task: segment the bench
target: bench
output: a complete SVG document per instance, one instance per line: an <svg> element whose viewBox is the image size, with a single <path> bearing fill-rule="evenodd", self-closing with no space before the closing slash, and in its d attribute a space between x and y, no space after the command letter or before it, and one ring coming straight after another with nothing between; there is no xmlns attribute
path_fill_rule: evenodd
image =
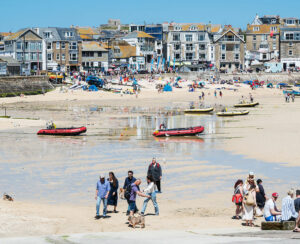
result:
<svg viewBox="0 0 300 244"><path fill-rule="evenodd" d="M293 230L295 227L295 221L286 221L282 222L262 222L261 225L261 229L264 230Z"/></svg>

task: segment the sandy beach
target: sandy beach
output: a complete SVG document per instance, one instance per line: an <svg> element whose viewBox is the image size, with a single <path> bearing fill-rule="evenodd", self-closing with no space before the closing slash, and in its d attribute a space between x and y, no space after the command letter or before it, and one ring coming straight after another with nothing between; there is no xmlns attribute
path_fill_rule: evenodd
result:
<svg viewBox="0 0 300 244"><path fill-rule="evenodd" d="M233 104L238 103L241 96L248 97L250 92L260 104L257 108L250 108L249 116L232 118L214 118L213 133L206 133L202 139L185 143L169 140L158 141L153 147L159 147L162 155L167 150L167 164L163 165L165 190L158 197L161 216L146 216L146 229L134 231L161 230L222 229L230 228L245 229L240 221L232 220L234 213L234 206L231 202L234 181L239 178L245 179L249 171L254 170L250 160L271 164L263 167L279 167L296 169L299 165L298 145L300 140L298 126L300 105L298 99L293 103L285 103L282 91L278 89L259 88L254 91L244 84L238 87L226 85L208 85L205 91L205 105L223 105L231 109ZM173 115L188 108L190 102L198 102L201 91L188 92L185 84L182 89L176 89L172 92L159 94L154 88L155 84L145 84L137 99L135 95L123 95L100 91L94 92L77 91L62 93L58 89L44 95L22 97L2 98L0 102L11 118L0 118L0 131L3 136L7 136L11 133L30 133L30 138L34 138L37 128L44 126L47 120L52 119L59 126L78 125L86 125L88 129L87 138L63 140L58 138L54 140L43 139L38 142L32 142L32 147L39 143L51 146L48 152L41 153L32 148L31 154L38 154L41 160L41 167L47 168L46 162L54 161L52 167L60 167L61 162L55 155L55 148L65 147L69 150L75 148L96 147L99 139L90 139L94 132L105 140L112 140L111 149L115 148L114 139L120 146L132 143L133 138L139 138L139 133L147 130L134 127L124 129L123 120L131 116L155 114L161 116ZM138 177L145 178L144 170L150 159L147 153L138 160L148 161L147 164L129 163L130 158L112 165L110 155L104 154L101 165L84 165L79 162L97 160L86 154L77 157L76 152L66 151L66 157L75 154L79 161L73 160L72 168L65 167L65 175L79 174L87 169L86 177L95 177L86 192L73 192L73 201L65 202L63 189L57 197L63 201L52 202L44 195L40 195L40 200L33 196L40 194L35 189L35 184L45 184L51 196L55 196L55 189L69 187L66 181L56 183L32 181L33 186L25 184L24 188L32 188L32 201L30 195L20 197L16 194L14 202L0 201L0 237L32 236L56 234L98 232L116 232L129 230L125 213L127 205L125 201L119 200L118 214L111 213L107 219L94 220L95 204L93 200L94 186L100 172L113 170L121 175L125 175L129 167L136 167ZM190 155L200 149L207 150L218 150L248 160L244 168L236 168L222 162L222 156L216 159L221 165L212 165L208 160L198 161ZM294 178L286 181L282 180L256 170L256 175L274 184L265 185L268 194L276 190L283 197L286 193L287 187L297 188L297 182ZM17 147L15 156L3 156L0 165L1 170L5 170L8 161L16 167L18 161L22 162L31 157L24 152L30 149L31 139L26 140L26 135L22 135L22 149ZM176 144L181 145L179 150L186 151L186 162L171 156L176 150ZM145 141L139 140L140 148L127 149L130 156L148 147ZM223 87L239 89L237 91L222 89L223 98L213 96L214 89ZM8 139L7 143L2 144L3 152L12 150L14 140ZM25 173L33 171L39 166L29 162L24 169ZM9 177L2 182L11 181L12 189L14 185L13 178ZM148 206L148 212L153 212L151 201ZM263 218L258 218L255 222L258 226ZM179 179L175 176L180 172L184 175ZM99 107L108 109L97 113ZM143 198L138 200L138 206L142 205ZM165 178L172 175L171 183ZM199 118L190 118L186 123L195 120ZM125 178L120 177L121 185ZM0 189L2 193L8 189ZM116 128L109 131L109 127ZM128 161L129 166L123 164ZM201 178L206 180L197 182ZM205 117L206 121L212 120ZM228 184L223 184L224 179ZM274 190L274 185L279 187ZM148 139L147 143L153 143ZM21 162L18 167L22 168Z"/></svg>

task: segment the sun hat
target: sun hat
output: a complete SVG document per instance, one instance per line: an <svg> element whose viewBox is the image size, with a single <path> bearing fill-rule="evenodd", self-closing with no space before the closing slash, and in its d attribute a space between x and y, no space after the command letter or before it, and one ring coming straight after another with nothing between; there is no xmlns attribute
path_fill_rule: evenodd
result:
<svg viewBox="0 0 300 244"><path fill-rule="evenodd" d="M254 172L250 171L249 174L249 176L254 176Z"/></svg>
<svg viewBox="0 0 300 244"><path fill-rule="evenodd" d="M275 191L272 195L272 197L276 197L276 198L280 195L276 192Z"/></svg>
<svg viewBox="0 0 300 244"><path fill-rule="evenodd" d="M104 174L100 174L100 178L105 178L105 175Z"/></svg>

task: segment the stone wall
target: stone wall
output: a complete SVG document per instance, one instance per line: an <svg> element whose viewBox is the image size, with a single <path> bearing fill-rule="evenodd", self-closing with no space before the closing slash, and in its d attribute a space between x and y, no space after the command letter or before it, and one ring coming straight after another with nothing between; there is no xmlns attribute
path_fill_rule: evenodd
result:
<svg viewBox="0 0 300 244"><path fill-rule="evenodd" d="M54 88L50 82L48 81L48 77L46 76L11 76L9 77L0 77L0 97L12 96L16 96L22 94L29 94L27 95L34 94L39 94L43 92L46 92Z"/></svg>

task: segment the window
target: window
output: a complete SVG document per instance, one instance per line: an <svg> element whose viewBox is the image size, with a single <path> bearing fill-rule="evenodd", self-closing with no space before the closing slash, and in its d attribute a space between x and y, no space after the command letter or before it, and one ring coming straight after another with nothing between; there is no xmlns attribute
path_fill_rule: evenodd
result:
<svg viewBox="0 0 300 244"><path fill-rule="evenodd" d="M73 37L74 35L74 33L70 31L66 32L65 33L65 37Z"/></svg>
<svg viewBox="0 0 300 244"><path fill-rule="evenodd" d="M188 42L192 42L192 35L190 34L186 34L185 36L186 38L187 43Z"/></svg>
<svg viewBox="0 0 300 244"><path fill-rule="evenodd" d="M267 40L267 35L262 35L261 38L262 42L263 41Z"/></svg>
<svg viewBox="0 0 300 244"><path fill-rule="evenodd" d="M173 41L180 41L180 34L176 33L176 35L174 32L173 37Z"/></svg>
<svg viewBox="0 0 300 244"><path fill-rule="evenodd" d="M52 54L50 53L47 54L47 59L48 61L52 61Z"/></svg>
<svg viewBox="0 0 300 244"><path fill-rule="evenodd" d="M292 33L285 33L285 39L288 40L294 40L294 34Z"/></svg>
<svg viewBox="0 0 300 244"><path fill-rule="evenodd" d="M199 54L199 59L205 59L206 57L206 55L204 54Z"/></svg>
<svg viewBox="0 0 300 244"><path fill-rule="evenodd" d="M289 56L292 56L293 55L293 51L291 50L289 50Z"/></svg>
<svg viewBox="0 0 300 244"><path fill-rule="evenodd" d="M186 44L186 50L189 51L193 51L193 47L194 49L193 44Z"/></svg>
<svg viewBox="0 0 300 244"><path fill-rule="evenodd" d="M204 34L199 34L198 37L198 41L204 41L205 37Z"/></svg>
<svg viewBox="0 0 300 244"><path fill-rule="evenodd" d="M120 49L119 48L115 48L114 51L115 54L120 54Z"/></svg>
<svg viewBox="0 0 300 244"><path fill-rule="evenodd" d="M72 61L77 61L77 53L70 53L69 56L69 60Z"/></svg>
<svg viewBox="0 0 300 244"><path fill-rule="evenodd" d="M176 53L175 55L175 59L180 59L181 58L179 53Z"/></svg>
<svg viewBox="0 0 300 244"><path fill-rule="evenodd" d="M276 50L277 48L277 47L276 43L273 43L273 50Z"/></svg>
<svg viewBox="0 0 300 244"><path fill-rule="evenodd" d="M65 60L65 54L62 54L62 60Z"/></svg>
<svg viewBox="0 0 300 244"><path fill-rule="evenodd" d="M222 54L221 57L222 60L225 60L226 58L226 54Z"/></svg>
<svg viewBox="0 0 300 244"><path fill-rule="evenodd" d="M186 53L186 60L193 60L194 54L195 53Z"/></svg>
<svg viewBox="0 0 300 244"><path fill-rule="evenodd" d="M190 30L193 31L197 30L197 27L193 25L191 27L190 25Z"/></svg>
<svg viewBox="0 0 300 244"><path fill-rule="evenodd" d="M253 50L256 50L257 49L256 44L257 43L253 43Z"/></svg>
<svg viewBox="0 0 300 244"><path fill-rule="evenodd" d="M206 48L205 44L200 44L199 46L199 50L203 51L203 50L207 49Z"/></svg>
<svg viewBox="0 0 300 244"><path fill-rule="evenodd" d="M235 48L234 46L235 51L239 51L240 49L240 45L239 44L235 44Z"/></svg>
<svg viewBox="0 0 300 244"><path fill-rule="evenodd" d="M224 44L221 45L221 50L224 51L226 51L226 45Z"/></svg>
<svg viewBox="0 0 300 244"><path fill-rule="evenodd" d="M211 53L211 59L215 58L214 57L213 53Z"/></svg>
<svg viewBox="0 0 300 244"><path fill-rule="evenodd" d="M182 30L181 29L181 26L175 26L175 30L178 31Z"/></svg>
<svg viewBox="0 0 300 244"><path fill-rule="evenodd" d="M235 60L239 60L239 54L235 54Z"/></svg>
<svg viewBox="0 0 300 244"><path fill-rule="evenodd" d="M267 59L267 54L263 53L262 59L265 60Z"/></svg>
<svg viewBox="0 0 300 244"><path fill-rule="evenodd" d="M180 50L180 44L174 44L174 50Z"/></svg>
<svg viewBox="0 0 300 244"><path fill-rule="evenodd" d="M17 42L17 48L18 50L22 50L23 48L23 44L21 42Z"/></svg>
<svg viewBox="0 0 300 244"><path fill-rule="evenodd" d="M43 34L44 38L52 38L52 32L44 32Z"/></svg>
<svg viewBox="0 0 300 244"><path fill-rule="evenodd" d="M270 28L271 32L274 31L272 32L277 32L277 27L275 26L273 26Z"/></svg>
<svg viewBox="0 0 300 244"><path fill-rule="evenodd" d="M64 49L65 49L65 42L62 42L61 44L61 48Z"/></svg>
<svg viewBox="0 0 300 244"><path fill-rule="evenodd" d="M287 25L294 25L295 24L295 20L293 19L287 19L286 22Z"/></svg>
<svg viewBox="0 0 300 244"><path fill-rule="evenodd" d="M138 41L139 43L143 43L143 38L139 38L138 36Z"/></svg>
<svg viewBox="0 0 300 244"><path fill-rule="evenodd" d="M253 41L256 41L256 35L253 35Z"/></svg>
<svg viewBox="0 0 300 244"><path fill-rule="evenodd" d="M300 40L300 33L295 33L295 37L294 35L295 40Z"/></svg>
<svg viewBox="0 0 300 244"><path fill-rule="evenodd" d="M71 42L69 45L69 50L77 50L77 42Z"/></svg>
<svg viewBox="0 0 300 244"><path fill-rule="evenodd" d="M98 53L98 57L102 57L102 52L99 51Z"/></svg>
<svg viewBox="0 0 300 244"><path fill-rule="evenodd" d="M58 42L56 42L56 49L60 49L60 43Z"/></svg>
<svg viewBox="0 0 300 244"><path fill-rule="evenodd" d="M51 42L47 42L47 50L52 50L52 43Z"/></svg>
<svg viewBox="0 0 300 244"><path fill-rule="evenodd" d="M211 49L212 53L214 51L214 47L212 45Z"/></svg>
<svg viewBox="0 0 300 244"><path fill-rule="evenodd" d="M291 42L289 42L289 47L292 47L293 45L293 43Z"/></svg>
<svg viewBox="0 0 300 244"><path fill-rule="evenodd" d="M260 29L260 27L258 26L254 26L253 29L253 31L259 31Z"/></svg>
<svg viewBox="0 0 300 244"><path fill-rule="evenodd" d="M60 54L58 52L56 55L56 60L60 60Z"/></svg>

